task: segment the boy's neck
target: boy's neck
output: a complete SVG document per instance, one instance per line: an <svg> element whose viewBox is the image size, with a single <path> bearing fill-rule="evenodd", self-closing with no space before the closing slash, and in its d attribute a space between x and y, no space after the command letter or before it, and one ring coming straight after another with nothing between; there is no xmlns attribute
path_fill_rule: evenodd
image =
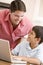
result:
<svg viewBox="0 0 43 65"><path fill-rule="evenodd" d="M33 49L37 47L38 46L38 42L31 42L30 45L31 48ZM28 37L27 40L29 43Z"/></svg>
<svg viewBox="0 0 43 65"><path fill-rule="evenodd" d="M39 45L35 43L30 43L30 47L33 49L37 47Z"/></svg>

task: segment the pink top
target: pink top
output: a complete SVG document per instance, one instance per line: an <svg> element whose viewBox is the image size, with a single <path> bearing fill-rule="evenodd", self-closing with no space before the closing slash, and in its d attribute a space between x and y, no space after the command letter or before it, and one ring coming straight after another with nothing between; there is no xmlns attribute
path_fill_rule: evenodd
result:
<svg viewBox="0 0 43 65"><path fill-rule="evenodd" d="M9 18L10 13L9 15L10 11L8 9L0 11L0 37L1 39L5 39L10 41L10 47L11 49L15 47L17 44L18 43L14 41L26 35L27 33L28 35L28 33L32 28L33 25L32 24L25 16L23 19L14 31L13 28L13 27L10 21L10 16Z"/></svg>

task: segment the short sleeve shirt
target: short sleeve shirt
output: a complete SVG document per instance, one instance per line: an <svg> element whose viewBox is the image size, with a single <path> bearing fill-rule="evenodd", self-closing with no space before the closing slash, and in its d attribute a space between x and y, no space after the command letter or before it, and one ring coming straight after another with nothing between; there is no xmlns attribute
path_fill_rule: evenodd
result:
<svg viewBox="0 0 43 65"><path fill-rule="evenodd" d="M25 56L29 57L38 58L42 63L43 61L43 43L42 43L35 48L33 49L30 47L29 42L24 39L21 43L16 46L12 51L13 54L21 56Z"/></svg>

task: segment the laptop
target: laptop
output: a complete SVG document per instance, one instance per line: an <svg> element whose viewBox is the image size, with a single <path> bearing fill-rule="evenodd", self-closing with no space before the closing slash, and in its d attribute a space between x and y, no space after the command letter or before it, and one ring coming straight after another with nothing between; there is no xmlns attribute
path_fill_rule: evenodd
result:
<svg viewBox="0 0 43 65"><path fill-rule="evenodd" d="M0 59L3 60L14 63L28 63L26 61L22 61L18 59L18 60L13 58L11 54L9 42L8 40L0 39Z"/></svg>

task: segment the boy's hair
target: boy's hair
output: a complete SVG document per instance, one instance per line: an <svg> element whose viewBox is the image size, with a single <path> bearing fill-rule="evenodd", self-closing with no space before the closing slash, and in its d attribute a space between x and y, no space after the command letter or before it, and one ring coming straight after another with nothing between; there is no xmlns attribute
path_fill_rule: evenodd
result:
<svg viewBox="0 0 43 65"><path fill-rule="evenodd" d="M41 38L41 42L40 40L39 45L42 41L43 43L43 26L35 26L31 29L35 32L36 36L36 38Z"/></svg>
<svg viewBox="0 0 43 65"><path fill-rule="evenodd" d="M26 12L26 8L24 2L20 0L15 0L11 2L10 7L11 12L13 12L17 11L17 10Z"/></svg>

